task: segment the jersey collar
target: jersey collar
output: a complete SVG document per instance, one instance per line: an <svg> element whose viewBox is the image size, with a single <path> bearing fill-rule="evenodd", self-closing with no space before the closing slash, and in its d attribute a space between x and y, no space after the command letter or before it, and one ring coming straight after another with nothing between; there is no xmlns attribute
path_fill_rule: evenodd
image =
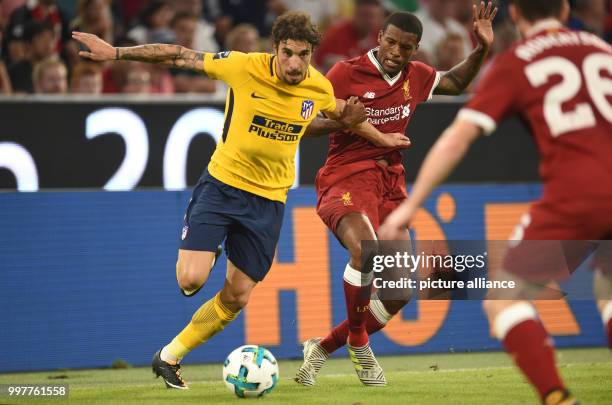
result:
<svg viewBox="0 0 612 405"><path fill-rule="evenodd" d="M370 61L376 68L379 72L384 80L391 86L395 84L399 79L401 75L402 71L398 72L398 74L394 77L390 77L383 68L377 59L375 55L379 48L378 47L368 51L367 55Z"/></svg>
<svg viewBox="0 0 612 405"><path fill-rule="evenodd" d="M556 29L562 28L563 26L561 22L554 18L546 18L548 19L543 19L535 23L526 33L526 37L531 37L545 30Z"/></svg>
<svg viewBox="0 0 612 405"><path fill-rule="evenodd" d="M273 77L275 76L274 71L274 61L276 56L274 55L272 55L270 59L269 66L270 76Z"/></svg>

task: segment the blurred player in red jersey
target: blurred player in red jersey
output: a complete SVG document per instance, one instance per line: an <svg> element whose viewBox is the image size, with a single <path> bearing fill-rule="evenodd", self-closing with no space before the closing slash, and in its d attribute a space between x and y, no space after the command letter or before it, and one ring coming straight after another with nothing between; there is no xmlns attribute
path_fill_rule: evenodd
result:
<svg viewBox="0 0 612 405"><path fill-rule="evenodd" d="M516 240L579 240L590 241L612 239L612 95L612 47L596 36L586 32L572 32L562 26L569 13L567 0L514 0L510 6L510 16L525 39L499 56L480 84L475 96L459 113L454 123L446 130L426 157L409 199L387 218L378 233L381 239L399 239L419 207L434 188L448 176L480 134L490 134L504 118L518 113L528 124L541 156L540 170L544 183L543 196L532 207L517 229ZM514 361L537 390L544 404L577 404L575 399L567 390L556 369L553 343L538 318L535 308L524 297L527 290L541 291L545 284L533 282L531 277L521 273L522 291L516 291L512 300L484 300L484 308L493 324L494 332ZM611 346L612 290L612 275L608 260L595 269L596 295ZM518 277L505 266L501 274L508 278ZM530 242L517 242L514 246L525 245Z"/></svg>
<svg viewBox="0 0 612 405"><path fill-rule="evenodd" d="M349 251L350 259L345 269L343 280L348 319L336 326L325 339L313 338L304 343L304 362L296 377L298 383L308 386L314 385L317 373L331 353L348 343L348 351L361 383L370 386L386 385L385 376L370 347L368 335L381 329L410 299L408 290L400 299L384 300L379 296L370 302L373 274L371 269L361 265L361 241L376 240L376 232L380 223L407 197L402 155L398 147L392 147L393 137L404 132L418 104L429 100L433 94L458 95L465 89L476 75L493 41L492 21L497 11L490 2L486 7L483 1L478 7L474 6L474 32L479 44L468 58L447 72L438 72L430 66L410 60L418 49L423 29L420 20L410 13L398 12L388 17L378 37L379 46L360 57L337 63L327 74L337 98L357 97L364 103L369 122L382 132L395 134L375 139L365 139L345 130L335 121L317 118L308 128L307 135L314 136L332 132L327 161L319 171L316 180L318 198L317 211L323 221ZM408 240L409 235L406 229L401 238Z"/></svg>

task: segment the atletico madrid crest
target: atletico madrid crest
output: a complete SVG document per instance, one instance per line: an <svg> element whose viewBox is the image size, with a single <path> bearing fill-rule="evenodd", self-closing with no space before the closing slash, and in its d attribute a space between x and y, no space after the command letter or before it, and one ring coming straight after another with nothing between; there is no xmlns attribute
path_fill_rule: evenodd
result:
<svg viewBox="0 0 612 405"><path fill-rule="evenodd" d="M306 120L310 118L314 109L314 102L311 100L306 100L302 102L301 113L301 117Z"/></svg>

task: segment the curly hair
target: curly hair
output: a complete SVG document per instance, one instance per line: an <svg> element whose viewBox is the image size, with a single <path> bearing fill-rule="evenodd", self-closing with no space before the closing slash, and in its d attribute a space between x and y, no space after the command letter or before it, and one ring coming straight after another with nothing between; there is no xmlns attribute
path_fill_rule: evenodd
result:
<svg viewBox="0 0 612 405"><path fill-rule="evenodd" d="M312 45L313 50L320 43L321 35L316 26L312 22L308 14L300 12L288 12L278 17L275 21L272 28L272 38L274 46L278 46L281 41L291 40L307 42Z"/></svg>

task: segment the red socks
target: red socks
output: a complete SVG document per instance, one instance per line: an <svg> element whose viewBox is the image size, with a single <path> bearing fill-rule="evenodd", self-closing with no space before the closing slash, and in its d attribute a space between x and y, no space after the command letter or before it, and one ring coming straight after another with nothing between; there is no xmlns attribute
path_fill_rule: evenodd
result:
<svg viewBox="0 0 612 405"><path fill-rule="evenodd" d="M330 354L346 344L348 336L348 320L345 319L330 332L320 343L320 344L327 353Z"/></svg>
<svg viewBox="0 0 612 405"><path fill-rule="evenodd" d="M370 301L372 278L372 273L362 273L347 264L344 274L343 282L348 319L348 343L354 347L361 347L368 343L368 335L366 329L366 320Z"/></svg>
<svg viewBox="0 0 612 405"><path fill-rule="evenodd" d="M523 302L512 305L500 312L495 319L495 330L498 337L503 343L506 350L526 377L537 390L541 398L544 398L547 394L556 389L566 389L556 369L555 354L552 340L537 317L535 310L530 304Z"/></svg>
<svg viewBox="0 0 612 405"><path fill-rule="evenodd" d="M366 331L369 336L375 333L384 327L388 321L392 318L392 315L388 313L381 301L377 299L370 301L370 304L366 319ZM344 320L331 331L331 333L320 342L321 346L330 354L346 344L349 333L348 320Z"/></svg>

